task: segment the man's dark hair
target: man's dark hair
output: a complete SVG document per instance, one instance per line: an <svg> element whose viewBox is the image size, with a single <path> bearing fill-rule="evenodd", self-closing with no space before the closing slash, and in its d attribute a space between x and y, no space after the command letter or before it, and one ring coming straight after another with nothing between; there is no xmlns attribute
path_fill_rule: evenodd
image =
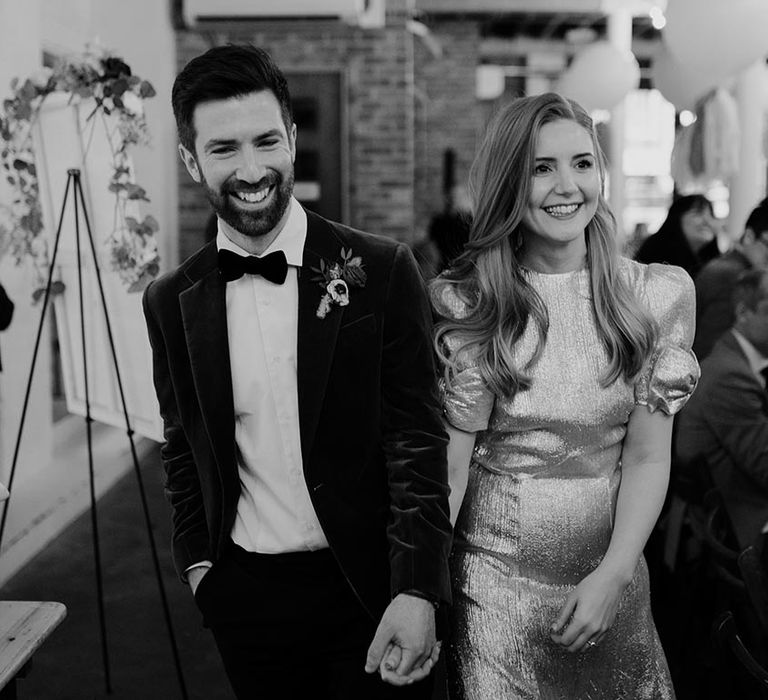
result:
<svg viewBox="0 0 768 700"><path fill-rule="evenodd" d="M266 51L251 45L230 45L212 48L188 62L176 78L172 90L172 104L180 143L193 154L196 135L193 118L195 108L201 103L245 96L253 92L268 90L274 94L280 106L282 119L289 134L293 123L293 119L289 91L284 75Z"/></svg>
<svg viewBox="0 0 768 700"><path fill-rule="evenodd" d="M754 232L756 238L760 238L763 234L768 233L768 197L756 206L750 214L745 224L745 229L748 228Z"/></svg>
<svg viewBox="0 0 768 700"><path fill-rule="evenodd" d="M766 285L763 281L768 277L768 273L762 269L750 269L741 273L734 284L732 295L733 309L737 309L740 304L752 311L755 311L759 302L767 296Z"/></svg>

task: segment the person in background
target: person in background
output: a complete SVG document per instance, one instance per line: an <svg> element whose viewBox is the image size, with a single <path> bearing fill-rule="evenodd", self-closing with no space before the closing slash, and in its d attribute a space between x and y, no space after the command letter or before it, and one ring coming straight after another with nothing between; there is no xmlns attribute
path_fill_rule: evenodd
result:
<svg viewBox="0 0 768 700"><path fill-rule="evenodd" d="M673 418L695 386L699 368L690 348L693 337L694 289L690 277L679 267L640 264L618 256L615 220L603 195L605 165L591 118L580 105L552 93L513 100L491 121L470 172L474 216L468 244L456 263L431 284L437 319L435 347L445 369L444 411L450 440L448 454L452 518L457 518L451 566L454 590L448 663L454 700L569 698L669 700L674 695L665 658L651 617L648 572L641 553L664 501L668 481Z"/></svg>
<svg viewBox="0 0 768 700"><path fill-rule="evenodd" d="M428 237L436 246L439 253L438 272L440 272L449 266L461 254L468 239L471 220L471 204L465 187L458 185L454 185L445 196L445 206L443 211L432 218L429 226Z"/></svg>
<svg viewBox="0 0 768 700"><path fill-rule="evenodd" d="M768 367L768 273L761 269L751 269L740 274L733 290L734 323L731 329L720 337L701 366L701 380L696 392L680 416L675 438L676 466L683 475L695 469L708 468L713 482L720 492L739 544L742 548L754 543L768 525L768 395L766 388L765 372Z"/></svg>
<svg viewBox="0 0 768 700"><path fill-rule="evenodd" d="M746 222L744 232L739 242L729 251L707 263L700 271L695 279L696 293L696 333L693 348L699 360L703 360L710 352L717 339L733 325L734 319L732 295L735 283L740 274L749 269L768 269L768 197L751 212Z"/></svg>
<svg viewBox="0 0 768 700"><path fill-rule="evenodd" d="M9 297L4 287L0 283L0 330L4 331L9 327L12 320L15 306L13 302ZM0 371L2 371L2 364L0 361Z"/></svg>
<svg viewBox="0 0 768 700"><path fill-rule="evenodd" d="M206 626L211 628L237 698L429 700L440 646L436 639L435 606L451 602L447 560L450 544L446 450L431 343L432 320L425 288L409 248L390 239L356 231L305 210L293 196L296 132L286 78L267 53L253 46L218 46L191 60L177 77L171 94L183 163L217 212L217 236L176 269L151 283L144 293L144 309L153 355L154 379L166 440L161 452L173 521L173 554L178 573L189 584Z"/></svg>
<svg viewBox="0 0 768 700"><path fill-rule="evenodd" d="M690 276L694 278L703 265L720 254L717 239L717 226L711 203L705 196L698 194L681 196L673 202L664 221L658 231L646 239L640 246L635 255L635 260L642 263L665 263L682 267Z"/></svg>

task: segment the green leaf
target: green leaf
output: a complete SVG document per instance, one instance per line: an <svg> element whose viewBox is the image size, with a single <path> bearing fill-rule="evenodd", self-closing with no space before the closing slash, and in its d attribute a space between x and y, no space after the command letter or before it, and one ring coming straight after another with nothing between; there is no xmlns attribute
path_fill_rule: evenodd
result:
<svg viewBox="0 0 768 700"><path fill-rule="evenodd" d="M149 98L155 96L156 92L152 84L145 80L141 82L140 89L140 97L145 98Z"/></svg>
<svg viewBox="0 0 768 700"><path fill-rule="evenodd" d="M38 94L37 90L29 78L24 83L20 91L20 96L27 100L31 100L35 98Z"/></svg>
<svg viewBox="0 0 768 700"><path fill-rule="evenodd" d="M19 121L30 121L32 116L32 110L31 103L25 100L19 102L16 109L16 119Z"/></svg>
<svg viewBox="0 0 768 700"><path fill-rule="evenodd" d="M159 225L157 221L154 217L150 215L146 215L142 223L144 227L148 229L151 234L159 230Z"/></svg>
<svg viewBox="0 0 768 700"><path fill-rule="evenodd" d="M112 83L112 90L113 94L119 97L127 90L129 89L129 85L127 81L123 78L119 78Z"/></svg>
<svg viewBox="0 0 768 700"><path fill-rule="evenodd" d="M141 187L132 183L128 183L125 188L127 192L128 199L133 200L141 200L148 201L145 190Z"/></svg>

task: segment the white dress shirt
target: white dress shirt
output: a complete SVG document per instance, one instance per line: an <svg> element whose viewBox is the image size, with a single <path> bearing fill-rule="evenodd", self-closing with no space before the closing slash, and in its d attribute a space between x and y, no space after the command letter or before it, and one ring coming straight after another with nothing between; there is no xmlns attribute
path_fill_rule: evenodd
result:
<svg viewBox="0 0 768 700"><path fill-rule="evenodd" d="M286 225L263 255L283 249L289 266L286 280L281 286L256 275L246 275L226 285L226 305L229 351L234 404L237 463L241 488L236 518L231 534L233 541L248 551L270 553L313 550L329 546L312 505L303 474L298 409L297 375L298 277L307 230L307 216L299 203L292 197ZM228 239L219 226L216 247L244 255L248 253Z"/></svg>

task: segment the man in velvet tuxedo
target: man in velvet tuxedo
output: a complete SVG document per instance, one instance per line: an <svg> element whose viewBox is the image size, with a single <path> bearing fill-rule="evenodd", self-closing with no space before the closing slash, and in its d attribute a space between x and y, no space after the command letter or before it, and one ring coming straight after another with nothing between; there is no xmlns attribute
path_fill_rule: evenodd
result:
<svg viewBox="0 0 768 700"><path fill-rule="evenodd" d="M435 607L450 600L447 559L450 543L446 451L433 365L428 302L416 264L407 246L351 229L304 210L292 196L296 135L285 78L266 53L251 46L217 47L192 60L178 76L172 92L181 156L192 178L201 185L219 217L217 238L145 290L144 307L154 359L154 380L165 428L164 462L166 492L172 508L174 561L181 577L189 583L206 625L211 628L238 698L430 698L432 667L440 650L435 638Z"/></svg>

